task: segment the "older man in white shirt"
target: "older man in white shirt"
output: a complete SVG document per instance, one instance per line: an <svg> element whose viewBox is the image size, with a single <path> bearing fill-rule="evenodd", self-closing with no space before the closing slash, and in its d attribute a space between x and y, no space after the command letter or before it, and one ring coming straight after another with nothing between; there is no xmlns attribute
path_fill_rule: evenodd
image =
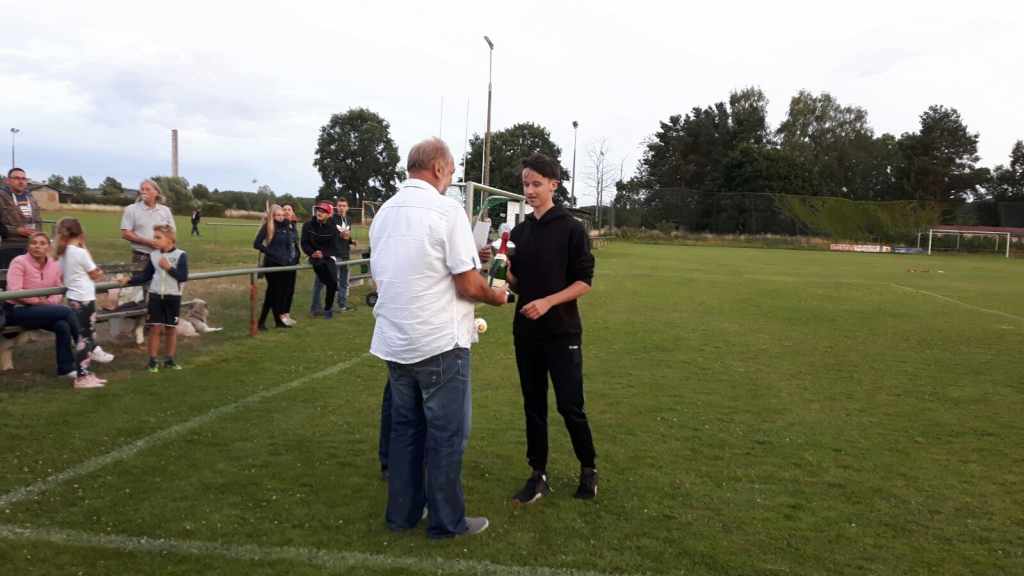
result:
<svg viewBox="0 0 1024 576"><path fill-rule="evenodd" d="M439 538L483 532L489 524L485 517L466 517L461 480L462 455L468 439L471 402L469 350L474 329L474 301L500 306L509 300L506 289L491 289L478 271L481 265L467 216L458 202L443 195L454 173L454 161L446 144L437 138L418 143L409 153L407 168L410 178L402 184L398 192L381 207L371 224L372 272L379 296L373 311L376 319L370 352L387 362L392 395L387 522L392 531L415 528L426 505L429 511L428 537Z"/></svg>

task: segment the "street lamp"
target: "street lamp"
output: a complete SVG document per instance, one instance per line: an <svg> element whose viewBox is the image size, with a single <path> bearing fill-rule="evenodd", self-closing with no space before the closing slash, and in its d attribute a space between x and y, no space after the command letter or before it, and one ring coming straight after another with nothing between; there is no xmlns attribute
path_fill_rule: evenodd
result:
<svg viewBox="0 0 1024 576"><path fill-rule="evenodd" d="M576 177L575 179L576 159L577 138L578 128L578 122L574 120L572 124L574 131L573 156L573 163L571 179L571 202L573 207L576 207L575 187Z"/></svg>
<svg viewBox="0 0 1024 576"><path fill-rule="evenodd" d="M10 128L11 136L11 168L16 167L15 158L15 136L20 133L20 129L14 128Z"/></svg>
<svg viewBox="0 0 1024 576"><path fill-rule="evenodd" d="M491 139L491 117L492 95L493 57L494 45L490 38L485 35L484 38L489 48L489 75L488 92L487 119L483 155L482 182L485 186L490 184L490 161L491 147L490 143Z"/></svg>

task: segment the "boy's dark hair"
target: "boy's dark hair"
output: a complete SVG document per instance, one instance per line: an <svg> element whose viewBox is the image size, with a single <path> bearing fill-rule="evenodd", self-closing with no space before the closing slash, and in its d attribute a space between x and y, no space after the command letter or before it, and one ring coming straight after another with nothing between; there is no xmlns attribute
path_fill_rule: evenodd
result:
<svg viewBox="0 0 1024 576"><path fill-rule="evenodd" d="M16 167L14 167L8 170L7 177L8 177L12 176L14 172L20 172L25 173L25 172L22 168Z"/></svg>
<svg viewBox="0 0 1024 576"><path fill-rule="evenodd" d="M547 178L555 180L561 180L561 168L558 162L551 158L539 152L535 152L521 162L522 169L529 169Z"/></svg>

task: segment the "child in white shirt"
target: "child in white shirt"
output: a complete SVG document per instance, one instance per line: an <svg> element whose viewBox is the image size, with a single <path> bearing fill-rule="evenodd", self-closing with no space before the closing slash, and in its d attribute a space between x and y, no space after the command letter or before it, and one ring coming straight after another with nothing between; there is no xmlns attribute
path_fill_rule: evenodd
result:
<svg viewBox="0 0 1024 576"><path fill-rule="evenodd" d="M95 301L96 297L95 282L102 278L103 272L94 262L85 245L85 234L80 222L73 218L64 218L57 224L57 254L67 292L68 305L75 311L82 337L79 346L80 360L87 358L99 363L109 363L115 358L96 344L94 330L96 310Z"/></svg>

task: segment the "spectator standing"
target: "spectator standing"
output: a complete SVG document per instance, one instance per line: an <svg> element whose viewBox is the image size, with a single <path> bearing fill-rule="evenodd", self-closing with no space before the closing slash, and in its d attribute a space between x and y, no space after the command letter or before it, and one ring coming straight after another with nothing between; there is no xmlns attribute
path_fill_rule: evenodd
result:
<svg viewBox="0 0 1024 576"><path fill-rule="evenodd" d="M269 208L269 217L257 234L253 246L263 254L263 267L280 267L296 265L299 259L298 242L293 228L287 220L285 212L281 206L275 204ZM266 319L269 312L273 312L275 326L279 328L290 328L291 324L288 320L288 282L294 283L294 273L289 277L288 272L270 272L263 274L268 284L258 325L260 331L266 331Z"/></svg>
<svg viewBox="0 0 1024 576"><path fill-rule="evenodd" d="M336 241L335 254L337 261L345 261L350 259L351 246L356 245L356 241L352 239L350 218L346 215L349 209L347 198L340 198L336 202L332 220L338 233ZM337 266L337 277L338 285L337 300L340 312L344 312L353 310L348 304L349 280L349 266ZM311 303L311 315L316 316L322 312L320 301L320 296L323 285L318 278L314 278L313 291Z"/></svg>
<svg viewBox="0 0 1024 576"><path fill-rule="evenodd" d="M191 217L191 230L190 235L201 236L199 229L199 225L202 217L200 209L198 207L193 210Z"/></svg>
<svg viewBox="0 0 1024 576"><path fill-rule="evenodd" d="M317 278L327 288L323 303L322 316L326 319L333 318L333 303L337 290L337 273L336 256L339 234L332 217L334 208L330 202L320 202L314 207L314 217L303 225L301 236L301 247L303 251L309 258ZM311 306L319 303L314 301Z"/></svg>
<svg viewBox="0 0 1024 576"><path fill-rule="evenodd" d="M89 372L78 361L75 352L80 335L76 318L71 308L60 304L62 296L58 294L49 296L29 297L3 303L7 325L20 327L28 330L37 329L49 331L55 334L57 370L58 375L74 378L74 388L91 388L102 387L105 382ZM28 252L13 259L8 272L8 291L63 287L60 266L48 255L52 245L44 232L35 232L29 237Z"/></svg>
<svg viewBox="0 0 1024 576"><path fill-rule="evenodd" d="M150 254L144 271L131 279L133 284L148 284L149 290L147 321L149 328L149 339L148 343L149 361L147 368L150 373L157 373L161 368L175 370L182 369L175 359L177 334L176 328L179 320L183 284L188 280L188 267L187 254L176 246L176 232L170 225L157 225L154 229L153 245L155 250ZM165 341L165 359L161 366L157 358L160 348L162 334Z"/></svg>
<svg viewBox="0 0 1024 576"><path fill-rule="evenodd" d="M474 330L474 302L502 305L509 299L505 289L491 289L478 271L481 265L467 216L460 205L443 194L450 184L455 163L445 142L432 138L411 148L407 165L409 176L395 195L384 204L371 225L372 273L380 296L373 310L376 319L370 352L387 362L391 392L391 424L388 460L388 500L385 518L392 531L412 529L420 522L425 504L429 511L428 537L439 538L483 532L490 524L485 517L466 517L461 479L462 457L468 442L471 416L470 347Z"/></svg>
<svg viewBox="0 0 1024 576"><path fill-rule="evenodd" d="M155 251L159 252L155 239L155 226L168 226L173 231L177 231L174 218L169 208L163 204L163 196L159 187L153 180L145 180L140 185L139 194L136 202L126 207L123 213L121 225L121 237L130 243L132 251L132 260L133 268L137 271L142 271L150 260L150 254Z"/></svg>
<svg viewBox="0 0 1024 576"><path fill-rule="evenodd" d="M15 167L8 171L6 185L0 188L0 269L6 269L13 258L26 253L30 237L36 232L42 231L41 215L39 206L28 190L28 177L23 169Z"/></svg>

